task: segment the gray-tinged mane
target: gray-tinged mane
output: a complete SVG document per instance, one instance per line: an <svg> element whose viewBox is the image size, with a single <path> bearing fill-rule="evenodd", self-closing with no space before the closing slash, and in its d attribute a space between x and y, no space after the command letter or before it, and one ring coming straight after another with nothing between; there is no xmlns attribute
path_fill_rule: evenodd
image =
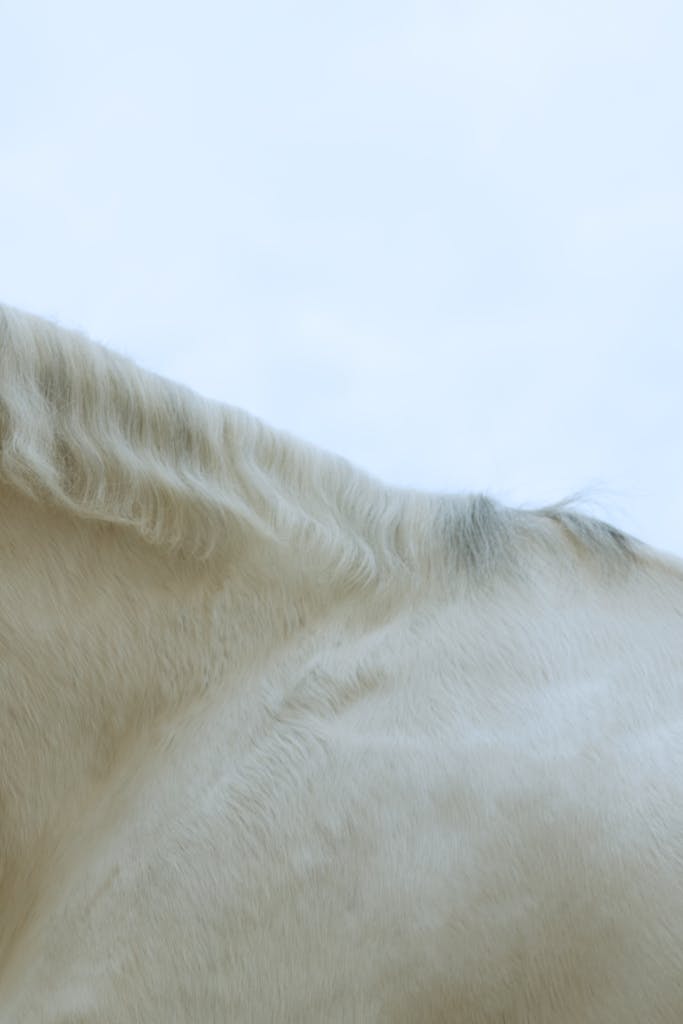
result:
<svg viewBox="0 0 683 1024"><path fill-rule="evenodd" d="M438 565L440 544L453 555L452 563L468 574L486 574L501 564L540 519L557 521L584 549L620 561L635 551L629 539L616 530L560 505L533 513L509 510L486 498L426 495L382 486L338 457L330 456L272 430L243 412L205 400L184 388L151 374L77 333L6 307L0 307L0 481L40 501L47 501L78 516L134 527L148 541L202 557L255 535L304 549L321 565L344 570L351 581L368 582L397 564L407 568L431 558Z"/></svg>

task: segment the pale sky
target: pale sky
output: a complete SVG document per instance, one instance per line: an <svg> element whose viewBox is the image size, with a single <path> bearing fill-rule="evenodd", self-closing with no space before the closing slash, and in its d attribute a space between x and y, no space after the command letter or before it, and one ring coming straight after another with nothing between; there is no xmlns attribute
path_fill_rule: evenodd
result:
<svg viewBox="0 0 683 1024"><path fill-rule="evenodd" d="M0 278L2 300L77 327L149 367L349 458L386 481L440 491L484 490L513 505L551 502L584 487L595 488L598 513L659 547L683 553L683 284L683 6L679 1L470 2L216 3L0 0L3 55L0 65Z"/></svg>

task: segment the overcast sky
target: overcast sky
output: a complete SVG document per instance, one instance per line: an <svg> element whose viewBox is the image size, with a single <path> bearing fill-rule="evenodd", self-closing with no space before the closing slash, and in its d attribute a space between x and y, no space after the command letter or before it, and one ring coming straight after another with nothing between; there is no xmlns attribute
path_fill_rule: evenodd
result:
<svg viewBox="0 0 683 1024"><path fill-rule="evenodd" d="M147 366L341 454L390 482L439 490L483 490L515 505L551 502L586 486L596 488L597 512L656 545L683 553L683 5L678 1L541 0L454 2L192 2L0 0L2 132L0 146L0 278L2 300L80 328Z"/></svg>

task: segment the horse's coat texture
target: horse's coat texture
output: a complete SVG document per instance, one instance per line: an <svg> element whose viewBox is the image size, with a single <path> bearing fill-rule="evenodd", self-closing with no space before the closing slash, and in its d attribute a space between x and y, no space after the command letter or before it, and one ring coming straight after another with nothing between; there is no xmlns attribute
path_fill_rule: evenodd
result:
<svg viewBox="0 0 683 1024"><path fill-rule="evenodd" d="M0 318L0 1024L223 1024L375 1024L680 1024L683 1019L683 577L682 565L562 507L532 513L507 510L486 499L423 495L384 487L347 465L153 376L75 334L6 308Z"/></svg>

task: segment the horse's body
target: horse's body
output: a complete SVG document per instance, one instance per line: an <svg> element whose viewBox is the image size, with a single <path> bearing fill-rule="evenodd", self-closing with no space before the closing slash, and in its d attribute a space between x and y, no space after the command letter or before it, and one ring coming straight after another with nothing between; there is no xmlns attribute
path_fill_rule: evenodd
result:
<svg viewBox="0 0 683 1024"><path fill-rule="evenodd" d="M0 1024L216 1023L680 1024L683 1019L683 579L681 566L601 525L564 511L512 512L483 499L420 495L384 488L343 463L269 431L244 415L203 401L68 333L7 310L0 325Z"/></svg>

